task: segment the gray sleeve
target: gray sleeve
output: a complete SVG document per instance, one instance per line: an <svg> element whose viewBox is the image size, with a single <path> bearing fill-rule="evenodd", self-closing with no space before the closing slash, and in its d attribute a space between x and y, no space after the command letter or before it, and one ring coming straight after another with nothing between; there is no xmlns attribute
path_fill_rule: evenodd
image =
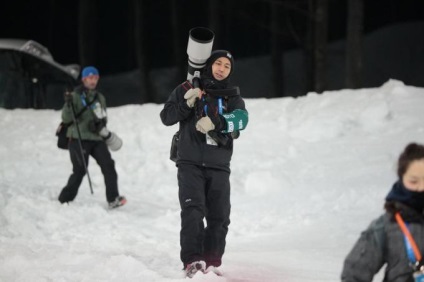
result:
<svg viewBox="0 0 424 282"><path fill-rule="evenodd" d="M344 261L344 265L341 276L341 281L346 282L368 282L372 281L374 276L381 268L384 264L385 234L384 225L384 216L382 216L372 222L366 231L362 232L360 237Z"/></svg>

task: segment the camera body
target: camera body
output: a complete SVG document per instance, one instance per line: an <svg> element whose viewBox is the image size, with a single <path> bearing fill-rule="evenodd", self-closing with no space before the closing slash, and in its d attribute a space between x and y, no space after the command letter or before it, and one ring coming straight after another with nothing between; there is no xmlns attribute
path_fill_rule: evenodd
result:
<svg viewBox="0 0 424 282"><path fill-rule="evenodd" d="M105 118L101 119L96 118L90 122L89 127L90 131L93 132L98 133L103 139L107 145L112 151L116 151L120 149L121 148L123 143L121 138L118 137L115 133L108 130L106 126L106 120Z"/></svg>
<svg viewBox="0 0 424 282"><path fill-rule="evenodd" d="M201 27L194 27L189 32L189 36L187 48L188 60L188 67L187 80L193 83L193 78L200 78L201 70L205 67L207 59L209 58L212 51L213 41L215 36L213 31L207 28Z"/></svg>

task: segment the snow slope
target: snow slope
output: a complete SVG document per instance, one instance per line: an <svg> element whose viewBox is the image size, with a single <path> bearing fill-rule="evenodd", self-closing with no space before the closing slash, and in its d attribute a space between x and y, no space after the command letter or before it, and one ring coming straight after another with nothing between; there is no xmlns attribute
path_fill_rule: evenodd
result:
<svg viewBox="0 0 424 282"><path fill-rule="evenodd" d="M409 141L424 142L424 89L404 85L401 81L391 80L378 88L326 92L320 95L313 93L298 98L246 99L251 121L237 142L232 162L232 214L223 266L225 277L198 274L192 281L281 281L287 282L339 281L344 258L369 222L383 212L383 200L395 179L395 164L398 156ZM164 105L146 104L109 108L109 128L124 140L123 149L113 153L119 177L120 192L128 198L128 205L110 212L106 205L103 178L98 165L90 158L89 170L95 194L90 194L87 178L83 181L77 199L69 205L62 205L56 200L71 171L68 152L56 148L54 132L60 118L60 112L51 110L0 110L0 281L140 281L183 281L179 257L179 207L177 194L176 167L168 158L171 138L178 126L164 127L158 115ZM380 273L374 281L382 281Z"/></svg>

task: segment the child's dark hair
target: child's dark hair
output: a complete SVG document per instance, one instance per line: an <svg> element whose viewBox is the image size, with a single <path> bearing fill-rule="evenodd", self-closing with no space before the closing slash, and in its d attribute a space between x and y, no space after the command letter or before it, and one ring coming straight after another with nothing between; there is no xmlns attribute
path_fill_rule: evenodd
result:
<svg viewBox="0 0 424 282"><path fill-rule="evenodd" d="M424 159L424 146L416 143L411 143L406 146L404 150L399 157L398 161L397 172L399 178L403 178L402 177L405 173L409 167L409 166L412 162L417 160Z"/></svg>

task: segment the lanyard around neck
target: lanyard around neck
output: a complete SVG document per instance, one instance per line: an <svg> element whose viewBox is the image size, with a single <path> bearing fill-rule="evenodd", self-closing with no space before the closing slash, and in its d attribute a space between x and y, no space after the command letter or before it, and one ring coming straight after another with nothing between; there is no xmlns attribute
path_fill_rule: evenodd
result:
<svg viewBox="0 0 424 282"><path fill-rule="evenodd" d="M399 212L395 213L395 218L403 233L406 247L409 259L414 265L422 260L422 256L413 237L412 236L407 226L401 216Z"/></svg>
<svg viewBox="0 0 424 282"><path fill-rule="evenodd" d="M88 103L87 103L86 99L87 95L83 92L80 96L82 104L84 108L87 107L91 107L89 108L94 109L95 107L94 101L96 100L96 95L93 99L93 100Z"/></svg>
<svg viewBox="0 0 424 282"><path fill-rule="evenodd" d="M218 112L221 116L223 113L223 106L222 99L220 96L218 99ZM208 113L207 112L208 107L206 103L204 106L204 113ZM205 99L203 96L203 100Z"/></svg>

